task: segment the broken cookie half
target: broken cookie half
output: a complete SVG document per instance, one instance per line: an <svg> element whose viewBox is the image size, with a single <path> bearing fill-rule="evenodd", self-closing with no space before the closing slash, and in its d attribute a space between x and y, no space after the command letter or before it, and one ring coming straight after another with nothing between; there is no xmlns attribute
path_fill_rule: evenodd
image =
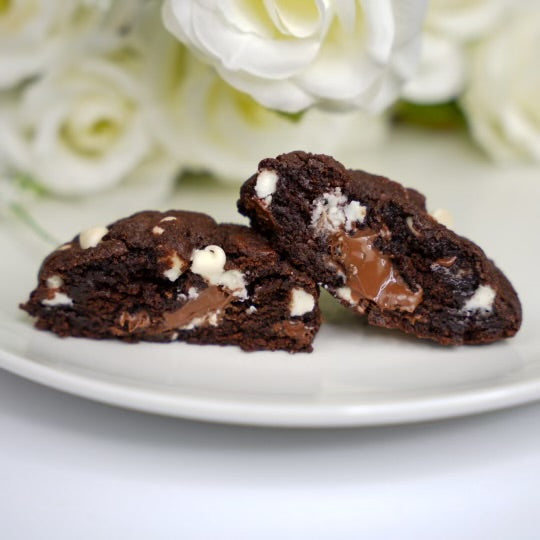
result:
<svg viewBox="0 0 540 540"><path fill-rule="evenodd" d="M512 336L518 331L521 321L521 307L517 295L509 281L477 245L451 231L427 213L422 194L382 177L346 169L332 157L294 152L262 161L257 172L242 187L238 210L251 219L252 227L266 236L275 248L300 270L307 273L343 303L366 317L369 323L378 326L393 328L444 344L472 344L487 343Z"/></svg>
<svg viewBox="0 0 540 540"><path fill-rule="evenodd" d="M319 327L318 289L314 281L282 259L266 240L248 228L238 225L218 224L208 215L181 211L156 212L146 211L118 221L107 227L96 227L85 231L49 255L40 268L38 285L22 308L37 318L36 326L63 336L98 338L116 338L128 341L184 341L203 344L235 344L248 351L263 350L310 351L312 341Z"/></svg>

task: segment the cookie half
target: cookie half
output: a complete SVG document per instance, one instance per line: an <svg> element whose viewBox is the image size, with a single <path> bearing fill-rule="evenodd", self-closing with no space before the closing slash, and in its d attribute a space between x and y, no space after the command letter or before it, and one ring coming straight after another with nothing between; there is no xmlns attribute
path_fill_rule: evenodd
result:
<svg viewBox="0 0 540 540"><path fill-rule="evenodd" d="M263 350L310 351L313 339L319 327L318 288L313 280L281 258L265 239L245 226L220 224L204 214L171 210L167 212L146 211L118 221L107 227L98 227L85 231L49 255L40 268L38 285L22 308L37 318L36 327L61 335L94 338L116 338L127 341L182 341L205 344L235 344L248 351Z"/></svg>
<svg viewBox="0 0 540 540"><path fill-rule="evenodd" d="M509 281L477 245L441 225L426 212L424 196L387 179L360 171L350 171L329 156L294 152L261 161L258 172L243 185L238 206L241 213L249 217L254 228L267 237L274 247L289 259L298 269L307 273L343 303L358 313L365 315L371 325L398 329L421 338L428 338L443 344L474 344L487 343L512 336L518 331L521 321L521 306L517 295Z"/></svg>

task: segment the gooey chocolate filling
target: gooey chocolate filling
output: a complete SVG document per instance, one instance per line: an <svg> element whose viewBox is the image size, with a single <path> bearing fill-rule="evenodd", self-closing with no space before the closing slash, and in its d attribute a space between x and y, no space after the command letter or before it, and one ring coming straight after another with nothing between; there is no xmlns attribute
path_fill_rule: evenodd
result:
<svg viewBox="0 0 540 540"><path fill-rule="evenodd" d="M199 326L208 325L210 316L215 313L221 312L234 300L234 296L216 286L210 286L200 292L197 297L189 301L176 311L170 312L165 312L163 315L164 320L163 329L179 329L197 321Z"/></svg>
<svg viewBox="0 0 540 540"><path fill-rule="evenodd" d="M421 288L416 291L412 291L395 268L389 256L384 254L373 245L378 237L377 233L370 229L363 229L350 236L340 231L330 240L332 253L341 264L346 276L345 286L350 288L352 300L357 303L362 299L367 299L373 301L382 309L401 310L409 312L413 312L422 300L423 292Z"/></svg>

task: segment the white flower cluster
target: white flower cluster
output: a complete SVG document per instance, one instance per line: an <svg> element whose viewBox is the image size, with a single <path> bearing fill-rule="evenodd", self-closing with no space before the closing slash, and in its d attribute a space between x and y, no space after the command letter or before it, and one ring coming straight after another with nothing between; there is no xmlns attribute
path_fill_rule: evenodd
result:
<svg viewBox="0 0 540 540"><path fill-rule="evenodd" d="M474 137L497 159L532 158L540 160L540 67L537 53L540 41L540 6L533 9L520 0L412 0L9 0L0 2L0 167L5 177L27 177L55 195L79 195L111 187L154 162L173 176L185 168L207 170L235 182L242 182L260 158L296 149L330 153L352 166L358 166L360 150L381 140L388 128L388 115L379 114L400 97L423 105L458 100L465 112Z"/></svg>
<svg viewBox="0 0 540 540"><path fill-rule="evenodd" d="M425 21L421 63L418 72L405 86L402 94L405 99L420 104L437 104L456 100L463 112L474 138L495 161L504 162L523 160L540 161L540 5L539 0L431 0Z"/></svg>
<svg viewBox="0 0 540 540"><path fill-rule="evenodd" d="M354 107L380 112L397 97L402 81L412 76L420 50L420 27L425 7L424 0L270 0L249 2L214 0L166 0L164 6L164 20L168 29L215 67L223 79L235 87L248 93L269 108L290 112L298 112L318 103L333 108Z"/></svg>
<svg viewBox="0 0 540 540"><path fill-rule="evenodd" d="M161 98L168 85L167 77L175 62L174 51L178 46L164 31L156 32L162 26L157 6L138 2L110 2L83 0L59 0L52 2L40 0L0 3L0 85L4 90L0 95L0 162L13 171L30 176L51 192L63 195L78 195L109 187L127 176L145 161L163 154L159 140L165 125L159 118L168 116L161 106Z"/></svg>
<svg viewBox="0 0 540 540"><path fill-rule="evenodd" d="M420 30L426 0L301 0L297 1L145 0L122 1L102 0L19 0L0 2L0 165L14 174L29 176L52 193L68 196L79 195L113 186L155 159L170 162L168 169L177 173L184 167L208 170L236 182L243 181L262 157L298 148L331 153L353 164L359 149L379 141L385 132L387 119L362 112L382 109L398 96L403 81L412 73L419 54ZM327 111L328 107L344 109L339 115Z"/></svg>

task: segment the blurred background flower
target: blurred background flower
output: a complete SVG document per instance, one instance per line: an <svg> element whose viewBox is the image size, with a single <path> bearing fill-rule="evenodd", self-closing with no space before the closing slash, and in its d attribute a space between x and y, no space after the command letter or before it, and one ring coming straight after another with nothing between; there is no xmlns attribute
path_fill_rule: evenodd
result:
<svg viewBox="0 0 540 540"><path fill-rule="evenodd" d="M489 155L497 161L540 160L540 4L533 9L518 9L472 51L472 65L469 86L463 97L462 101L473 135Z"/></svg>
<svg viewBox="0 0 540 540"><path fill-rule="evenodd" d="M430 0L424 25L422 53L420 65L417 72L405 86L402 94L404 98L416 103L439 103L454 99L461 94L466 84L468 71L468 46L493 32L502 19L509 4L506 0Z"/></svg>
<svg viewBox="0 0 540 540"><path fill-rule="evenodd" d="M145 120L145 97L128 68L129 56L112 62L111 58L85 56L55 69L26 88L17 107L10 107L2 113L2 126L0 130L0 142L10 164L18 170L24 170L52 192L65 195L82 194L111 186L133 170L151 150L152 142Z"/></svg>
<svg viewBox="0 0 540 540"><path fill-rule="evenodd" d="M126 182L155 166L172 186L184 170L197 171L237 184L253 172L260 158L296 149L332 154L352 167L361 167L361 151L382 144L397 120L432 129L457 129L470 134L494 161L540 160L540 69L537 52L540 48L540 6L538 0L515 2L503 0L135 0L128 2L105 0L27 0L0 2L0 193L9 206L24 191L23 205L29 192L63 196L82 196Z"/></svg>
<svg viewBox="0 0 540 540"><path fill-rule="evenodd" d="M46 0L5 0L0 3L0 88L10 88L28 79L45 73L63 58L69 57L78 50L84 49L85 45L104 29L121 31L130 21L140 8L139 2L119 2L113 3L106 0L60 0L53 2Z"/></svg>
<svg viewBox="0 0 540 540"><path fill-rule="evenodd" d="M164 32L156 8L150 11L142 4L138 13L131 11L120 26L101 25L94 30L100 34L88 40L83 48L77 47L69 54L57 59L42 76L31 80L18 92L5 93L0 105L0 152L6 165L12 170L31 176L51 193L62 195L80 195L110 187L126 177L145 160L163 152L160 141L171 137L167 131L165 135L167 114L161 108L162 99L168 85L174 62L175 41Z"/></svg>
<svg viewBox="0 0 540 540"><path fill-rule="evenodd" d="M226 180L237 183L251 175L262 157L304 148L311 151L331 154L349 164L360 166L357 158L359 149L368 148L381 142L384 138L388 122L385 116L372 116L358 110L337 114L314 108L297 115L284 114L265 108L248 95L235 89L222 80L211 67L202 63L194 57L186 55L186 65L185 78L179 90L176 109L179 116L177 141L184 140L188 150L186 164L192 169L210 171Z"/></svg>

